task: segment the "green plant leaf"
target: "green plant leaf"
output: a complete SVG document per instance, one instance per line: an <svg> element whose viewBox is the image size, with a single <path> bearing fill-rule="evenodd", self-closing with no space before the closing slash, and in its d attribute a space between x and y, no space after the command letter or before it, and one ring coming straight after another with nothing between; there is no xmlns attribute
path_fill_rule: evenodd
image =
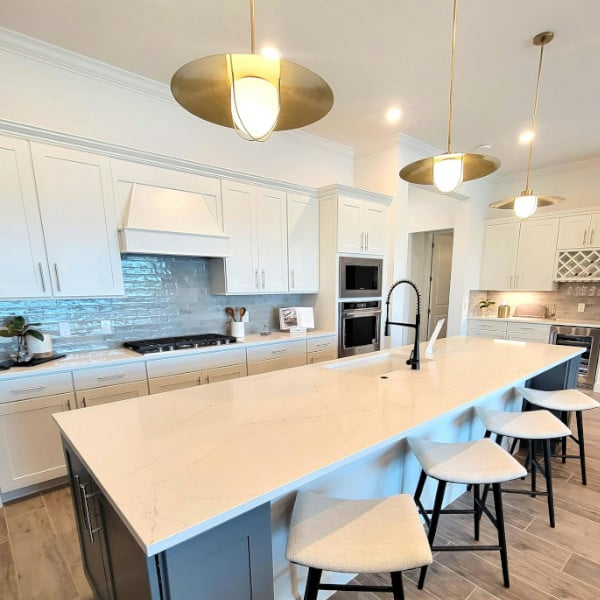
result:
<svg viewBox="0 0 600 600"><path fill-rule="evenodd" d="M29 329L25 332L27 336L31 336L41 341L45 340L44 339L44 334L37 330L33 329Z"/></svg>

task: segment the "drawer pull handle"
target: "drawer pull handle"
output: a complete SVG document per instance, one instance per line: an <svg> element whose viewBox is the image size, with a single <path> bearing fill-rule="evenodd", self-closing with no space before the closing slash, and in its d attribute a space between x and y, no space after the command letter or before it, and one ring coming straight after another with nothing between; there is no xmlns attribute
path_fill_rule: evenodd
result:
<svg viewBox="0 0 600 600"><path fill-rule="evenodd" d="M326 343L324 343L316 344L316 347L319 347L328 346L332 344L328 342Z"/></svg>
<svg viewBox="0 0 600 600"><path fill-rule="evenodd" d="M34 386L26 388L15 389L11 389L11 393L15 393L18 394L26 392L37 391L41 390L46 389L47 386L43 385L38 385L40 386Z"/></svg>
<svg viewBox="0 0 600 600"><path fill-rule="evenodd" d="M126 373L118 373L118 374L102 376L97 377L98 380L101 381L111 380L118 379L125 377Z"/></svg>
<svg viewBox="0 0 600 600"><path fill-rule="evenodd" d="M272 350L272 354L283 353L284 353L288 351L288 349L281 349L279 350Z"/></svg>

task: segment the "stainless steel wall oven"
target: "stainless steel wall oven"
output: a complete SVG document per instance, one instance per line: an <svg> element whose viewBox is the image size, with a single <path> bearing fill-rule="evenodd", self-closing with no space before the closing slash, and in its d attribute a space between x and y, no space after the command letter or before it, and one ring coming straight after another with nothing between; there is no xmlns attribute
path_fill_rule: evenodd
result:
<svg viewBox="0 0 600 600"><path fill-rule="evenodd" d="M362 301L360 302L339 302L339 356L342 357L380 350L380 335L381 301Z"/></svg>
<svg viewBox="0 0 600 600"><path fill-rule="evenodd" d="M578 373L578 386L589 388L593 387L595 379L599 353L600 335L600 329L584 327L560 326L552 326L550 341L553 344L586 348L585 352L581 356Z"/></svg>

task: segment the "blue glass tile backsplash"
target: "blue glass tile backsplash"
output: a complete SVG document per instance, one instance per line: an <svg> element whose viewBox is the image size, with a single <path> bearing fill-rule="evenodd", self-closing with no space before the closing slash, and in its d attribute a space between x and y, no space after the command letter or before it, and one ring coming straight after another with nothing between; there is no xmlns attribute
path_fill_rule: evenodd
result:
<svg viewBox="0 0 600 600"><path fill-rule="evenodd" d="M42 322L41 330L51 334L55 352L85 351L120 347L123 341L195 333L229 333L229 320L224 311L225 306L247 307L250 320L246 325L246 333L257 333L267 324L273 329L278 330L278 308L285 306L313 306L315 296L297 294L230 296L210 295L209 258L142 255L122 255L122 263L126 296L114 298L21 300L0 301L0 324L13 315L23 315L31 322ZM0 357L4 357L14 344L14 340L0 338ZM70 323L71 337L59 337L59 323ZM101 334L101 320L110 320L113 333L109 335Z"/></svg>

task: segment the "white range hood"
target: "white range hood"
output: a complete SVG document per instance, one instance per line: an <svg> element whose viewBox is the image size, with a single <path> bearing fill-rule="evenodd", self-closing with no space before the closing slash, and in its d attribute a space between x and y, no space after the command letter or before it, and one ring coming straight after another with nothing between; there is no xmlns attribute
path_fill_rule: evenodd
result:
<svg viewBox="0 0 600 600"><path fill-rule="evenodd" d="M177 255L209 257L224 257L229 255L229 237L224 233L219 215L216 198L196 193L139 184L133 184L125 226L120 232L121 251L125 253Z"/></svg>

